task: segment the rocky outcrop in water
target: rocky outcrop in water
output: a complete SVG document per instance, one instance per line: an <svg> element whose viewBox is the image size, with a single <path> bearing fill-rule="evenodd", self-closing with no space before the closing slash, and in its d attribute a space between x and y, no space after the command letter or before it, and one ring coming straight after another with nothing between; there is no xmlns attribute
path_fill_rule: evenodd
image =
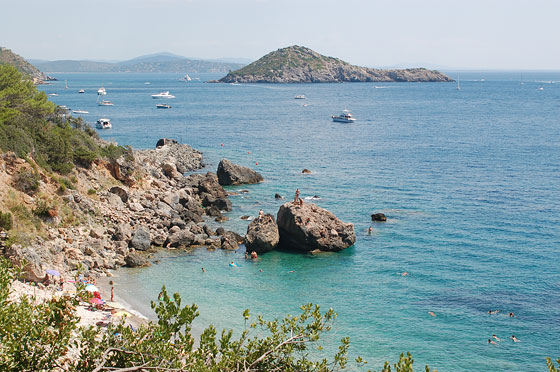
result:
<svg viewBox="0 0 560 372"><path fill-rule="evenodd" d="M245 238L245 245L248 251L254 251L260 254L274 250L277 246L280 238L278 228L272 215L268 214L255 218L248 226Z"/></svg>
<svg viewBox="0 0 560 372"><path fill-rule="evenodd" d="M308 252L317 250L322 251L340 251L354 244L356 239L353 224L340 221L333 213L312 203L304 203L301 205L296 205L292 202L287 202L280 207L277 216L277 221L280 238L280 246L286 248L304 251Z"/></svg>
<svg viewBox="0 0 560 372"><path fill-rule="evenodd" d="M220 185L229 185L252 184L262 182L263 178L261 174L247 167L239 165L233 163L227 159L222 159L218 166L217 172L218 180Z"/></svg>
<svg viewBox="0 0 560 372"><path fill-rule="evenodd" d="M221 79L213 82L232 83L322 83L345 82L450 82L454 80L439 71L417 68L386 70L355 66L336 58L324 56L308 48L301 46L292 46L285 48L279 49L240 69L229 73Z"/></svg>

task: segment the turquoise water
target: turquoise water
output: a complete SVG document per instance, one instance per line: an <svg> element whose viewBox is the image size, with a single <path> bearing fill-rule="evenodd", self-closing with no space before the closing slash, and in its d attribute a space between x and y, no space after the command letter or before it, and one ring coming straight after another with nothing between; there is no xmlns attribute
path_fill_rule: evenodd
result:
<svg viewBox="0 0 560 372"><path fill-rule="evenodd" d="M174 137L203 151L209 170L214 171L221 157L258 169L266 179L263 184L239 187L230 190L248 189L250 193L232 197L234 208L224 226L244 234L248 222L238 219L242 214L256 215L260 208L275 215L281 202L274 199L276 191L290 199L298 187L304 196L320 195L319 204L356 227L357 244L341 253L313 256L276 251L262 256L255 262L244 262L242 250L235 252L196 250L190 254L164 253L159 264L143 270L118 270L116 294L149 316L148 300L156 298L162 284L200 308L199 328L211 322L221 328L243 328L243 309L273 317L296 312L299 305L312 301L339 313L333 338L351 337L351 353L368 359L372 368L380 369L384 360L396 360L400 352L411 351L419 367L427 363L441 371L522 371L545 370L545 356L560 357L560 114L560 73L523 73L523 85L519 73L461 73L461 91L455 90L455 84L415 84L223 85L178 82L179 74L57 74L58 79L67 79L70 89L64 90L64 81L41 88L60 95L52 101L91 113L83 116L90 123L103 116L111 119L114 129L102 132L102 137L139 148L153 147L160 137ZM178 98L169 101L172 110L157 110L150 95L167 89ZM353 124L332 123L329 116L347 108L360 120ZM96 107L96 91L103 81L114 107ZM387 223L371 225L369 214L382 211L389 217ZM496 346L486 343L493 333L502 339ZM292 99L298 93L308 96L306 101ZM232 270L227 264L234 260L241 266ZM489 309L500 309L499 315L487 315ZM312 175L301 175L302 168L312 169ZM513 334L523 342L514 343L508 338ZM213 75L190 76L205 79L220 77ZM366 235L370 224L374 229L373 235ZM83 87L87 94L76 94Z"/></svg>

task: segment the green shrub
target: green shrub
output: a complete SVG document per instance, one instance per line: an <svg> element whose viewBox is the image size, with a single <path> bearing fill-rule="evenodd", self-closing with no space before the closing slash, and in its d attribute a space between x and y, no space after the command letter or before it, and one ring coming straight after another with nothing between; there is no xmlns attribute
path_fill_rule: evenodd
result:
<svg viewBox="0 0 560 372"><path fill-rule="evenodd" d="M7 231L12 229L13 223L12 215L9 213L4 213L0 212L0 230L2 229Z"/></svg>
<svg viewBox="0 0 560 372"><path fill-rule="evenodd" d="M94 189L88 189L87 194L90 195L94 195L98 192Z"/></svg>
<svg viewBox="0 0 560 372"><path fill-rule="evenodd" d="M32 213L39 217L50 217L50 213L49 212L52 208L47 202L43 200L39 200L35 208Z"/></svg>
<svg viewBox="0 0 560 372"><path fill-rule="evenodd" d="M67 189L75 190L75 186L74 184L70 179L63 177L59 177L58 180L59 186L60 184L60 189L61 191L65 191Z"/></svg>
<svg viewBox="0 0 560 372"><path fill-rule="evenodd" d="M32 170L28 169L22 168L13 176L13 186L18 190L25 193L31 195L33 195L38 191L40 178L38 174Z"/></svg>

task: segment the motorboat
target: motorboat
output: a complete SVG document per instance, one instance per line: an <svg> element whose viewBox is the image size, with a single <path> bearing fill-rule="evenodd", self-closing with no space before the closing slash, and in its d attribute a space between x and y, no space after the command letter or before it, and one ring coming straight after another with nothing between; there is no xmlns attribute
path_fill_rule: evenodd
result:
<svg viewBox="0 0 560 372"><path fill-rule="evenodd" d="M79 114L89 114L89 112L84 110L72 110L72 113Z"/></svg>
<svg viewBox="0 0 560 372"><path fill-rule="evenodd" d="M143 84L148 85L152 84L150 83L152 82L146 82Z"/></svg>
<svg viewBox="0 0 560 372"><path fill-rule="evenodd" d="M155 99L159 99L163 98L172 99L176 97L172 95L168 92L170 91L167 91L152 95L151 97Z"/></svg>
<svg viewBox="0 0 560 372"><path fill-rule="evenodd" d="M85 93L85 90L84 89L81 89L77 92L81 94Z"/></svg>
<svg viewBox="0 0 560 372"><path fill-rule="evenodd" d="M156 108L161 109L171 109L169 108L173 107L168 104L162 103L164 104L156 104Z"/></svg>
<svg viewBox="0 0 560 372"><path fill-rule="evenodd" d="M58 96L58 94L56 93L51 93L47 95L51 96Z"/></svg>
<svg viewBox="0 0 560 372"><path fill-rule="evenodd" d="M102 87L101 87L97 90L97 94L100 95L106 95L107 93L102 83Z"/></svg>
<svg viewBox="0 0 560 372"><path fill-rule="evenodd" d="M97 103L99 104L97 105L102 106L113 106L115 105L111 102L106 100L103 100Z"/></svg>
<svg viewBox="0 0 560 372"><path fill-rule="evenodd" d="M306 96L304 95L297 95L293 98L296 99L306 99Z"/></svg>
<svg viewBox="0 0 560 372"><path fill-rule="evenodd" d="M192 80L188 74L184 74L186 75L179 80L187 82Z"/></svg>
<svg viewBox="0 0 560 372"><path fill-rule="evenodd" d="M105 118L99 118L96 123L96 127L99 129L111 129L112 127L112 125L109 119Z"/></svg>
<svg viewBox="0 0 560 372"><path fill-rule="evenodd" d="M333 121L337 122L350 123L355 122L356 120L353 116L349 110L344 110L340 115L336 116L333 115L332 117Z"/></svg>

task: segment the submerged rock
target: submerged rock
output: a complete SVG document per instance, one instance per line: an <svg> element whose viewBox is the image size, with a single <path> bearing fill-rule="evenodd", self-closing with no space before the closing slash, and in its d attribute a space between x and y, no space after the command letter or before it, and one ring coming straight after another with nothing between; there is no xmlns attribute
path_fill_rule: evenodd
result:
<svg viewBox="0 0 560 372"><path fill-rule="evenodd" d="M261 218L256 218L248 225L247 232L244 241L248 251L254 251L258 253L262 253L271 251L276 248L279 242L280 238L279 232L273 216L268 213Z"/></svg>
<svg viewBox="0 0 560 372"><path fill-rule="evenodd" d="M222 159L218 166L217 172L218 180L220 185L229 185L252 184L262 182L263 178L261 174L247 167L241 166L233 163L227 159Z"/></svg>
<svg viewBox="0 0 560 372"><path fill-rule="evenodd" d="M322 251L339 251L348 247L354 244L356 239L353 224L340 221L333 213L312 203L305 203L302 205L295 205L291 202L287 202L280 207L277 216L277 221L280 238L280 246L309 252L318 249Z"/></svg>

